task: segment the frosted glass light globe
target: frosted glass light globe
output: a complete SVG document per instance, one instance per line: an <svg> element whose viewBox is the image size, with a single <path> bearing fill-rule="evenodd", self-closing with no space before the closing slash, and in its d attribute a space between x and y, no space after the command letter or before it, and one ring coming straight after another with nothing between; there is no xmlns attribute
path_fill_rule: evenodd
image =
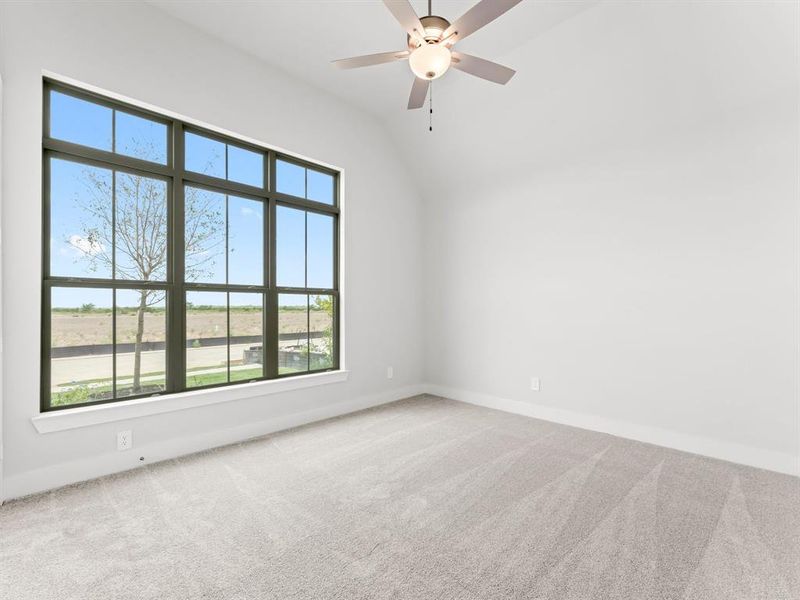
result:
<svg viewBox="0 0 800 600"><path fill-rule="evenodd" d="M446 46L437 44L423 44L412 52L409 58L409 62L411 69L418 78L429 80L437 79L443 75L448 69L451 63L451 52Z"/></svg>

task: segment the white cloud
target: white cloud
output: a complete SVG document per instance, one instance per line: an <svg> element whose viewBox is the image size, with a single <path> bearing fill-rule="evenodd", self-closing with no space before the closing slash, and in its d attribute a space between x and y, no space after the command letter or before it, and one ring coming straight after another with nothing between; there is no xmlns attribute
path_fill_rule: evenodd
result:
<svg viewBox="0 0 800 600"><path fill-rule="evenodd" d="M257 215L259 218L261 215L261 213L249 207L244 206L240 208L240 211L241 215L246 216Z"/></svg>
<svg viewBox="0 0 800 600"><path fill-rule="evenodd" d="M75 234L69 237L68 244L83 254L91 256L94 256L105 251L104 247L100 242Z"/></svg>

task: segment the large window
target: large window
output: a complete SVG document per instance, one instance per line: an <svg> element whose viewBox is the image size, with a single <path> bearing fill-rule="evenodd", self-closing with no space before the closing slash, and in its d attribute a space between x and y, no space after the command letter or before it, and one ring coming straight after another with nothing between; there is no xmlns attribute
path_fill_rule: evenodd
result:
<svg viewBox="0 0 800 600"><path fill-rule="evenodd" d="M335 171L73 88L46 80L44 84L44 199L42 331L42 411L338 369L338 230L339 208L338 175Z"/></svg>

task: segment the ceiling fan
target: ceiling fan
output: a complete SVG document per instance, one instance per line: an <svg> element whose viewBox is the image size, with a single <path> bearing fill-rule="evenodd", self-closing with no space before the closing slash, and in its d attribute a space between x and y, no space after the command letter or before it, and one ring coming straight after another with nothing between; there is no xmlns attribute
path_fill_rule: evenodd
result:
<svg viewBox="0 0 800 600"><path fill-rule="evenodd" d="M380 53L333 61L334 66L345 69L356 68L404 60L408 60L411 69L415 76L408 103L408 109L417 109L424 105L431 81L440 77L451 67L472 75L500 84L506 84L516 72L512 69L474 56L452 50L455 44L489 23L523 0L481 0L452 24L445 18L431 14L431 0L428 1L428 15L419 18L408 0L383 0L386 6L407 33L408 50Z"/></svg>

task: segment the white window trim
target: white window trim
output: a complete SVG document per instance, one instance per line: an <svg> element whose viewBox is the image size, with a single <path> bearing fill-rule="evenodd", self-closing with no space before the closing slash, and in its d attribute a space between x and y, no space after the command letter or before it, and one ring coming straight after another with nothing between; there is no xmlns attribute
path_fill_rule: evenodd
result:
<svg viewBox="0 0 800 600"><path fill-rule="evenodd" d="M172 412L232 401L252 398L300 389L347 381L349 372L345 370L333 371L268 380L222 387L189 391L161 396L114 402L42 413L30 418L38 433L43 434Z"/></svg>

